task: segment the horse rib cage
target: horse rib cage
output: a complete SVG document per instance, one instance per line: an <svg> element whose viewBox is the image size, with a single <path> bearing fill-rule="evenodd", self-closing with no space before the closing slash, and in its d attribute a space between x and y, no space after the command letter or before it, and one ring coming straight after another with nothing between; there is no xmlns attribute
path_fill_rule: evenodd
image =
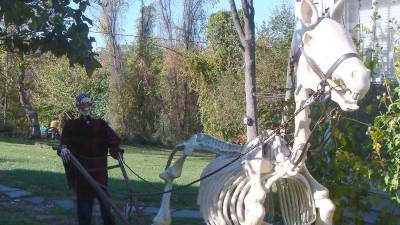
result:
<svg viewBox="0 0 400 225"><path fill-rule="evenodd" d="M201 210L203 218L207 225L239 225L244 223L245 207L244 200L250 188L250 184L240 161L238 161L213 176L201 181L199 192L197 200ZM309 186L304 177L300 176L298 177L292 177L279 180L276 184L279 198L283 220L285 225L302 225L311 224L315 219L315 204L312 198L312 194ZM216 169L220 166L232 160L232 156L222 155L213 160L202 172L202 176ZM268 220L272 218L274 214L274 206L272 192L268 192L267 196L264 203Z"/></svg>
<svg viewBox="0 0 400 225"><path fill-rule="evenodd" d="M303 176L299 174L298 176L287 178L280 179L276 184L279 197L280 201L280 206L283 220L285 225L308 225L312 223L316 220L316 209L311 190L309 184Z"/></svg>

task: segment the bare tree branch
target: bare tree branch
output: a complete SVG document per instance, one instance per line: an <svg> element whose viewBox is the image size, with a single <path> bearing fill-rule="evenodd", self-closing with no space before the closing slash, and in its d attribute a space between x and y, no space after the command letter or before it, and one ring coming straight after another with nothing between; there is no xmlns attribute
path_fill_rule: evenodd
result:
<svg viewBox="0 0 400 225"><path fill-rule="evenodd" d="M122 59L122 53L116 35L118 32L119 27L118 24L122 7L126 0L100 0L99 4L102 10L101 14L101 18L103 22L102 31L103 29L106 40L106 44L107 48L111 54L109 59L112 65L112 73L110 85L111 92L110 96L111 100L111 108L115 109L110 115L110 122L112 127L119 132L127 133L126 123L123 121L125 118L124 112L121 105L122 100L121 95L117 94L120 89L121 91L123 86Z"/></svg>
<svg viewBox="0 0 400 225"><path fill-rule="evenodd" d="M242 7L245 17L248 18L249 16L248 8L249 10L249 8L247 0L241 0Z"/></svg>
<svg viewBox="0 0 400 225"><path fill-rule="evenodd" d="M172 15L171 6L171 1L169 0L159 0L159 4L162 18L162 21L167 32L169 41L169 45L172 46L173 40L173 35L172 22L173 24L171 13Z"/></svg>
<svg viewBox="0 0 400 225"><path fill-rule="evenodd" d="M235 1L233 0L229 0L231 9L232 17L235 27L239 36L239 38L243 49L243 46L245 46L245 37L243 29L241 24L240 21L236 6Z"/></svg>

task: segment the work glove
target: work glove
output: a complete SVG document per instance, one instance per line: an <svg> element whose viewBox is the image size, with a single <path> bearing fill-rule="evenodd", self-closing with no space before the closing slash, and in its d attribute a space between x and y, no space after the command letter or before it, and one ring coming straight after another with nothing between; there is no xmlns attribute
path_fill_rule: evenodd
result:
<svg viewBox="0 0 400 225"><path fill-rule="evenodd" d="M70 155L71 153L69 149L68 149L66 145L61 145L60 147L60 151L59 155L62 159L62 160L65 164L69 162L71 159Z"/></svg>
<svg viewBox="0 0 400 225"><path fill-rule="evenodd" d="M117 160L118 160L118 157L120 154L122 161L123 159L124 150L120 148L114 148L116 149L111 149L110 153L111 157Z"/></svg>

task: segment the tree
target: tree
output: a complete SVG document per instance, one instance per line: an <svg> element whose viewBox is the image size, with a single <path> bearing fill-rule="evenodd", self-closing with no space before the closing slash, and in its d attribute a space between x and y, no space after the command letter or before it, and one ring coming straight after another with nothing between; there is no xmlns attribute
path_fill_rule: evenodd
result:
<svg viewBox="0 0 400 225"><path fill-rule="evenodd" d="M198 45L195 40L199 38L200 34L201 25L205 18L204 14L205 14L203 7L207 1L205 0L184 0L183 4L184 8L182 16L182 22L180 35L183 42L185 52L192 53L197 51ZM186 129L186 134L190 134L191 131L200 130L198 129L193 129L193 126L199 125L198 114L198 97L196 93L190 87L191 82L191 78L187 71L183 70L181 72L183 87L183 95L184 99L183 104L183 116L181 126Z"/></svg>
<svg viewBox="0 0 400 225"><path fill-rule="evenodd" d="M193 133L201 130L201 126L198 115L197 100L196 93L190 88L190 78L188 72L185 70L186 66L184 62L184 58L186 53L195 51L197 45L194 39L199 36L199 27L203 19L203 8L206 1L202 0L191 0L183 1L184 9L182 16L183 23L175 29L171 8L173 3L169 0L160 0L158 5L162 21L163 29L167 36L167 41L164 42L164 67L160 77L160 90L164 103L160 120L161 120L165 131L165 136L168 136L168 142L174 142L178 139L184 138ZM174 39L179 36L183 41ZM185 18L186 16L191 17L190 21Z"/></svg>
<svg viewBox="0 0 400 225"><path fill-rule="evenodd" d="M272 14L268 20L262 24L257 36L256 45L256 54L257 66L256 70L257 74L257 83L258 91L257 95L258 99L258 112L257 112L260 128L270 128L279 125L283 110L287 104L283 103L285 90L285 71L287 70L288 56L288 52L290 48L294 25L294 11L292 6L286 4L282 4L273 10ZM292 81L290 78L289 80L290 84Z"/></svg>
<svg viewBox="0 0 400 225"><path fill-rule="evenodd" d="M3 81L2 103L3 111L2 109L3 117L3 128L7 127L8 121L8 112L9 102L8 104L9 98L9 85L8 81L9 75L9 67L10 55L11 54L7 53L2 56L4 56L4 60L1 60L3 63L1 76Z"/></svg>
<svg viewBox="0 0 400 225"><path fill-rule="evenodd" d="M99 63L95 58L95 54L92 50L91 42L94 42L94 38L88 36L89 32L89 25L92 25L92 21L83 14L89 4L89 0L72 0L55 0L51 1L45 0L36 0L32 1L18 0L12 1L0 1L0 37L1 41L0 46L7 51L22 54L29 54L37 52L44 53L50 51L56 56L66 55L69 60L71 65L78 64L84 66L88 74L92 74L95 69L101 67Z"/></svg>
<svg viewBox="0 0 400 225"><path fill-rule="evenodd" d="M198 103L201 122L205 132L222 139L238 143L242 143L243 130L242 119L245 106L243 100L245 96L244 89L244 78L241 74L243 60L238 38L229 12L220 12L209 15L206 30L206 36L208 45L204 52L196 52L186 57L186 65L190 67L187 70L191 76L191 85L197 93L198 97Z"/></svg>
<svg viewBox="0 0 400 225"><path fill-rule="evenodd" d="M101 67L98 61L94 58L95 54L92 50L91 44L95 38L88 38L89 26L93 22L82 14L89 4L89 0L73 0L77 8L73 8L71 1L57 1L37 0L33 2L21 0L13 1L0 1L0 37L1 41L0 46L7 51L15 53L18 57L20 67L17 79L20 101L26 112L27 116L31 121L32 129L32 136L36 137L40 136L39 123L36 112L32 106L30 96L30 91L26 83L30 83L26 79L30 77L29 70L26 70L25 59L27 55L34 53L40 53L51 52L58 57L64 55L68 57L71 65L78 64L85 66L87 74L92 74L95 69Z"/></svg>
<svg viewBox="0 0 400 225"><path fill-rule="evenodd" d="M126 123L126 119L122 107L122 97L120 92L123 88L123 62L121 50L118 44L117 35L119 29L118 25L122 8L125 3L125 0L99 0L98 2L102 10L100 26L106 40L106 46L108 53L109 51L108 61L111 68L112 74L110 78L110 101L109 99L110 109L109 116L111 125L114 129L120 132L125 133L127 132Z"/></svg>
<svg viewBox="0 0 400 225"><path fill-rule="evenodd" d="M399 190L400 184L400 137L399 133L400 129L400 89L399 84L388 79L384 81L384 90L377 95L379 107L379 116L375 117L372 126L368 127L367 133L370 137L373 143L372 146L376 160L381 162L382 168L381 172L385 188L391 195L393 200L400 204L400 194ZM393 37L395 37L393 52L392 53L394 61L395 71L395 75L398 82L400 78L400 21L393 19L391 22L393 33ZM380 16L374 14L375 17Z"/></svg>
<svg viewBox="0 0 400 225"><path fill-rule="evenodd" d="M31 130L31 136L34 138L39 138L41 134L40 132L40 128L38 115L32 104L31 98L31 94L33 86L34 75L32 70L28 67L28 62L23 55L19 55L18 59L19 69L17 74L16 83L18 90L20 102L24 109L26 115L30 121L32 129Z"/></svg>
<svg viewBox="0 0 400 225"><path fill-rule="evenodd" d="M87 76L83 67L77 66L73 68L69 67L68 59L65 57L58 58L49 53L35 59L29 64L33 65L31 69L35 75L35 83L36 87L32 93L32 103L38 111L39 117L43 124L48 125L50 121L56 118L60 120L79 117L76 108L74 99L80 92L85 92L90 94L93 100L93 107L90 112L94 117L101 118L105 118L108 109L107 105L109 92L108 87L108 78L110 74L104 68L96 70L92 76Z"/></svg>
<svg viewBox="0 0 400 225"><path fill-rule="evenodd" d="M239 18L235 2L234 0L229 0L231 9L232 17L235 27L239 37L244 59L245 79L246 107L247 129L247 137L248 141L249 141L256 137L258 132L257 127L257 118L256 114L257 110L256 94L256 69L255 46L255 34L254 13L253 0L242 0L242 6L244 17L244 28L242 25Z"/></svg>
<svg viewBox="0 0 400 225"><path fill-rule="evenodd" d="M13 72L11 68L12 67L11 62L11 54L6 52L0 54L1 67L0 68L0 84L2 88L2 94L1 92L2 100L1 104L2 112L2 125L0 129L3 132L7 132L11 133L14 128L12 124L16 114L14 110L12 113L13 108L11 106L16 102L20 103L14 99L13 100L14 87L12 78Z"/></svg>
<svg viewBox="0 0 400 225"><path fill-rule="evenodd" d="M172 9L171 11L172 4L171 0L159 0L158 3L162 26L161 28L167 35L167 41L163 42L168 46L164 50L164 56L163 69L160 75L160 94L164 103L161 112L160 119L164 138L164 142L175 142L177 138L182 138L182 130L179 125L181 112L180 99L179 93L177 67L176 63L178 60L178 55L174 50L176 46L174 39L175 35L174 22L172 16Z"/></svg>
<svg viewBox="0 0 400 225"><path fill-rule="evenodd" d="M26 127L33 125L26 119L28 118L25 112L25 110L21 104L20 94L18 82L18 79L21 75L21 69L20 71L21 63L16 56L10 53L3 52L0 56L3 67L0 70L0 84L3 88L2 97L3 102L2 107L2 114L3 122L5 122L0 129L9 133L10 135L13 132L26 132ZM23 84L26 88L32 86L32 82L26 82Z"/></svg>
<svg viewBox="0 0 400 225"><path fill-rule="evenodd" d="M160 124L159 119L161 110L163 103L161 99L161 93L158 92L159 84L159 76L163 65L163 56L162 51L158 46L158 41L152 39L155 20L155 8L153 4L147 5L142 4L141 15L138 20L138 37L133 46L129 46L129 49L126 55L125 71L123 95L125 115L130 119L127 121L128 135L136 140L135 141L143 144L148 143L154 143L160 135Z"/></svg>
<svg viewBox="0 0 400 225"><path fill-rule="evenodd" d="M184 8L182 16L183 20L181 31L181 38L183 39L184 49L193 51L196 45L195 40L200 34L200 27L201 23L204 19L204 13L203 6L206 2L206 0L184 0L183 4Z"/></svg>
<svg viewBox="0 0 400 225"><path fill-rule="evenodd" d="M163 25L163 30L167 32L168 42L168 46L171 47L173 46L173 37L174 39L173 32L173 23L171 5L171 0L159 0L158 2L160 14L161 14L161 22Z"/></svg>

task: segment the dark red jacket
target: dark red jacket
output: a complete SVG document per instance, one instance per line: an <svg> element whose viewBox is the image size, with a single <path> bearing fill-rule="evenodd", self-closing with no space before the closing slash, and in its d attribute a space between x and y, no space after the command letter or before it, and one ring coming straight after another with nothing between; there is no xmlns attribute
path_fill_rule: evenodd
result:
<svg viewBox="0 0 400 225"><path fill-rule="evenodd" d="M62 132L61 144L66 145L71 152L81 163L99 184L107 185L108 174L107 173L107 159L108 149L112 153L119 150L120 139L117 135L108 125L103 119L95 119L89 118L87 121L81 118L66 121ZM75 167L70 163L66 165L67 178L69 186L81 193L92 193L94 192L90 185Z"/></svg>

